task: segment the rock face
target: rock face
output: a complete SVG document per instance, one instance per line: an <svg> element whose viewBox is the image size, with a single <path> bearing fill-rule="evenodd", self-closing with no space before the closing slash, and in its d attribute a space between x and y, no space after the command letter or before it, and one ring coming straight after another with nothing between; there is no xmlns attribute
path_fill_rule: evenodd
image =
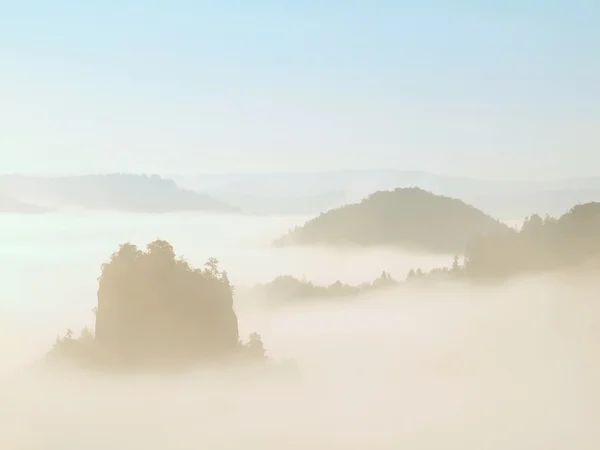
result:
<svg viewBox="0 0 600 450"><path fill-rule="evenodd" d="M225 272L218 269L217 260L211 259L207 262L204 269L195 269L182 259L177 259L171 245L167 241L158 240L149 244L145 252L130 244L123 244L112 256L110 262L103 265L99 282L95 340L105 357L119 363L141 364L164 363L176 361L185 362L225 356L236 349L239 344L238 321L233 308L232 288Z"/></svg>

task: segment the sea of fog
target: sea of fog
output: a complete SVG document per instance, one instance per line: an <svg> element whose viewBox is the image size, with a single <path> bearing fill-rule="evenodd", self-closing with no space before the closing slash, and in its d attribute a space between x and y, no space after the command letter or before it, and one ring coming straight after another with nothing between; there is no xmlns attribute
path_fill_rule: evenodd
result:
<svg viewBox="0 0 600 450"><path fill-rule="evenodd" d="M272 249L269 241L306 219L301 217L254 217L203 215L74 214L38 216L1 216L0 229L0 450L138 449L155 450L199 449L455 449L597 449L600 442L600 365L597 290L594 280L575 282L555 276L540 276L493 287L452 286L417 289L400 288L346 301L275 305L235 299L242 335L257 330L262 336L270 356L277 360L293 360L297 371L260 370L253 368L210 369L177 375L113 377L74 373L44 373L26 367L52 345L55 335L70 327L76 330L92 322L100 266L123 241L143 245L158 237L166 239L193 264L200 265L210 256L217 257L235 285L249 286L286 273L325 284L339 279L352 284L371 280L384 270L401 279L411 267L428 268L451 262L451 256L406 254L387 249L357 252L320 249Z"/></svg>
<svg viewBox="0 0 600 450"><path fill-rule="evenodd" d="M281 274L289 274L320 283L330 283L338 280L355 283L374 280L384 269L401 278L415 265L425 268L451 263L451 256L407 255L383 249L367 252L314 249L273 249L271 241L294 226L304 223L306 217L272 217L225 215L173 214L158 215L142 214L73 214L69 215L3 215L0 224L0 271L2 278L0 285L0 312L4 352L4 345L17 337L28 340L28 349L35 352L40 341L51 344L57 335L70 327L77 331L94 319L91 313L96 301L97 283L101 264L107 261L120 243L131 242L143 248L147 243L157 238L165 239L173 245L177 254L199 268L210 257L216 257L234 285L243 287L266 282ZM19 347L19 356L31 353Z"/></svg>

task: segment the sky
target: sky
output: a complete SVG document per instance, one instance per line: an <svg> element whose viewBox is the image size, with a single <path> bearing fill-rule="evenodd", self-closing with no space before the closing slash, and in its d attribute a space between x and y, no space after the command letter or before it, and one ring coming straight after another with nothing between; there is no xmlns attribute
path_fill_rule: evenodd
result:
<svg viewBox="0 0 600 450"><path fill-rule="evenodd" d="M425 0L418 2L384 0L226 1L79 0L67 1L0 0L0 173L76 174L107 172L135 172L181 174L264 171L321 171L337 169L392 168L485 178L549 178L600 174L600 1L509 0L493 2Z"/></svg>

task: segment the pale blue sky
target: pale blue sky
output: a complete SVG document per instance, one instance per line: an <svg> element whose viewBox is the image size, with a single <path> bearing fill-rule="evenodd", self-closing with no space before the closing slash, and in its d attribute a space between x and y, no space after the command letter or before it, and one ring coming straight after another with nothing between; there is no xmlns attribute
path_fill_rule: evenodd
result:
<svg viewBox="0 0 600 450"><path fill-rule="evenodd" d="M600 2L536 0L486 2L437 0L411 3L396 1L218 1L84 0L0 1L0 172L78 173L118 171L172 173L313 170L386 167L495 178L600 175Z"/></svg>

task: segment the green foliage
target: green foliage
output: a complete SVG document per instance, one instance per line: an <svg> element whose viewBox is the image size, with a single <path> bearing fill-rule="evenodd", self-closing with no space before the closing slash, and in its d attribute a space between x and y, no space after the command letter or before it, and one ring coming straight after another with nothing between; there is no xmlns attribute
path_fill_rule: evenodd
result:
<svg viewBox="0 0 600 450"><path fill-rule="evenodd" d="M401 188L391 191L378 191L356 204L347 205L321 214L276 241L276 245L304 244L313 245L351 245L366 246L391 245L412 249L439 252L462 252L470 241L478 237L508 230L507 226L460 200L434 194L418 188Z"/></svg>

